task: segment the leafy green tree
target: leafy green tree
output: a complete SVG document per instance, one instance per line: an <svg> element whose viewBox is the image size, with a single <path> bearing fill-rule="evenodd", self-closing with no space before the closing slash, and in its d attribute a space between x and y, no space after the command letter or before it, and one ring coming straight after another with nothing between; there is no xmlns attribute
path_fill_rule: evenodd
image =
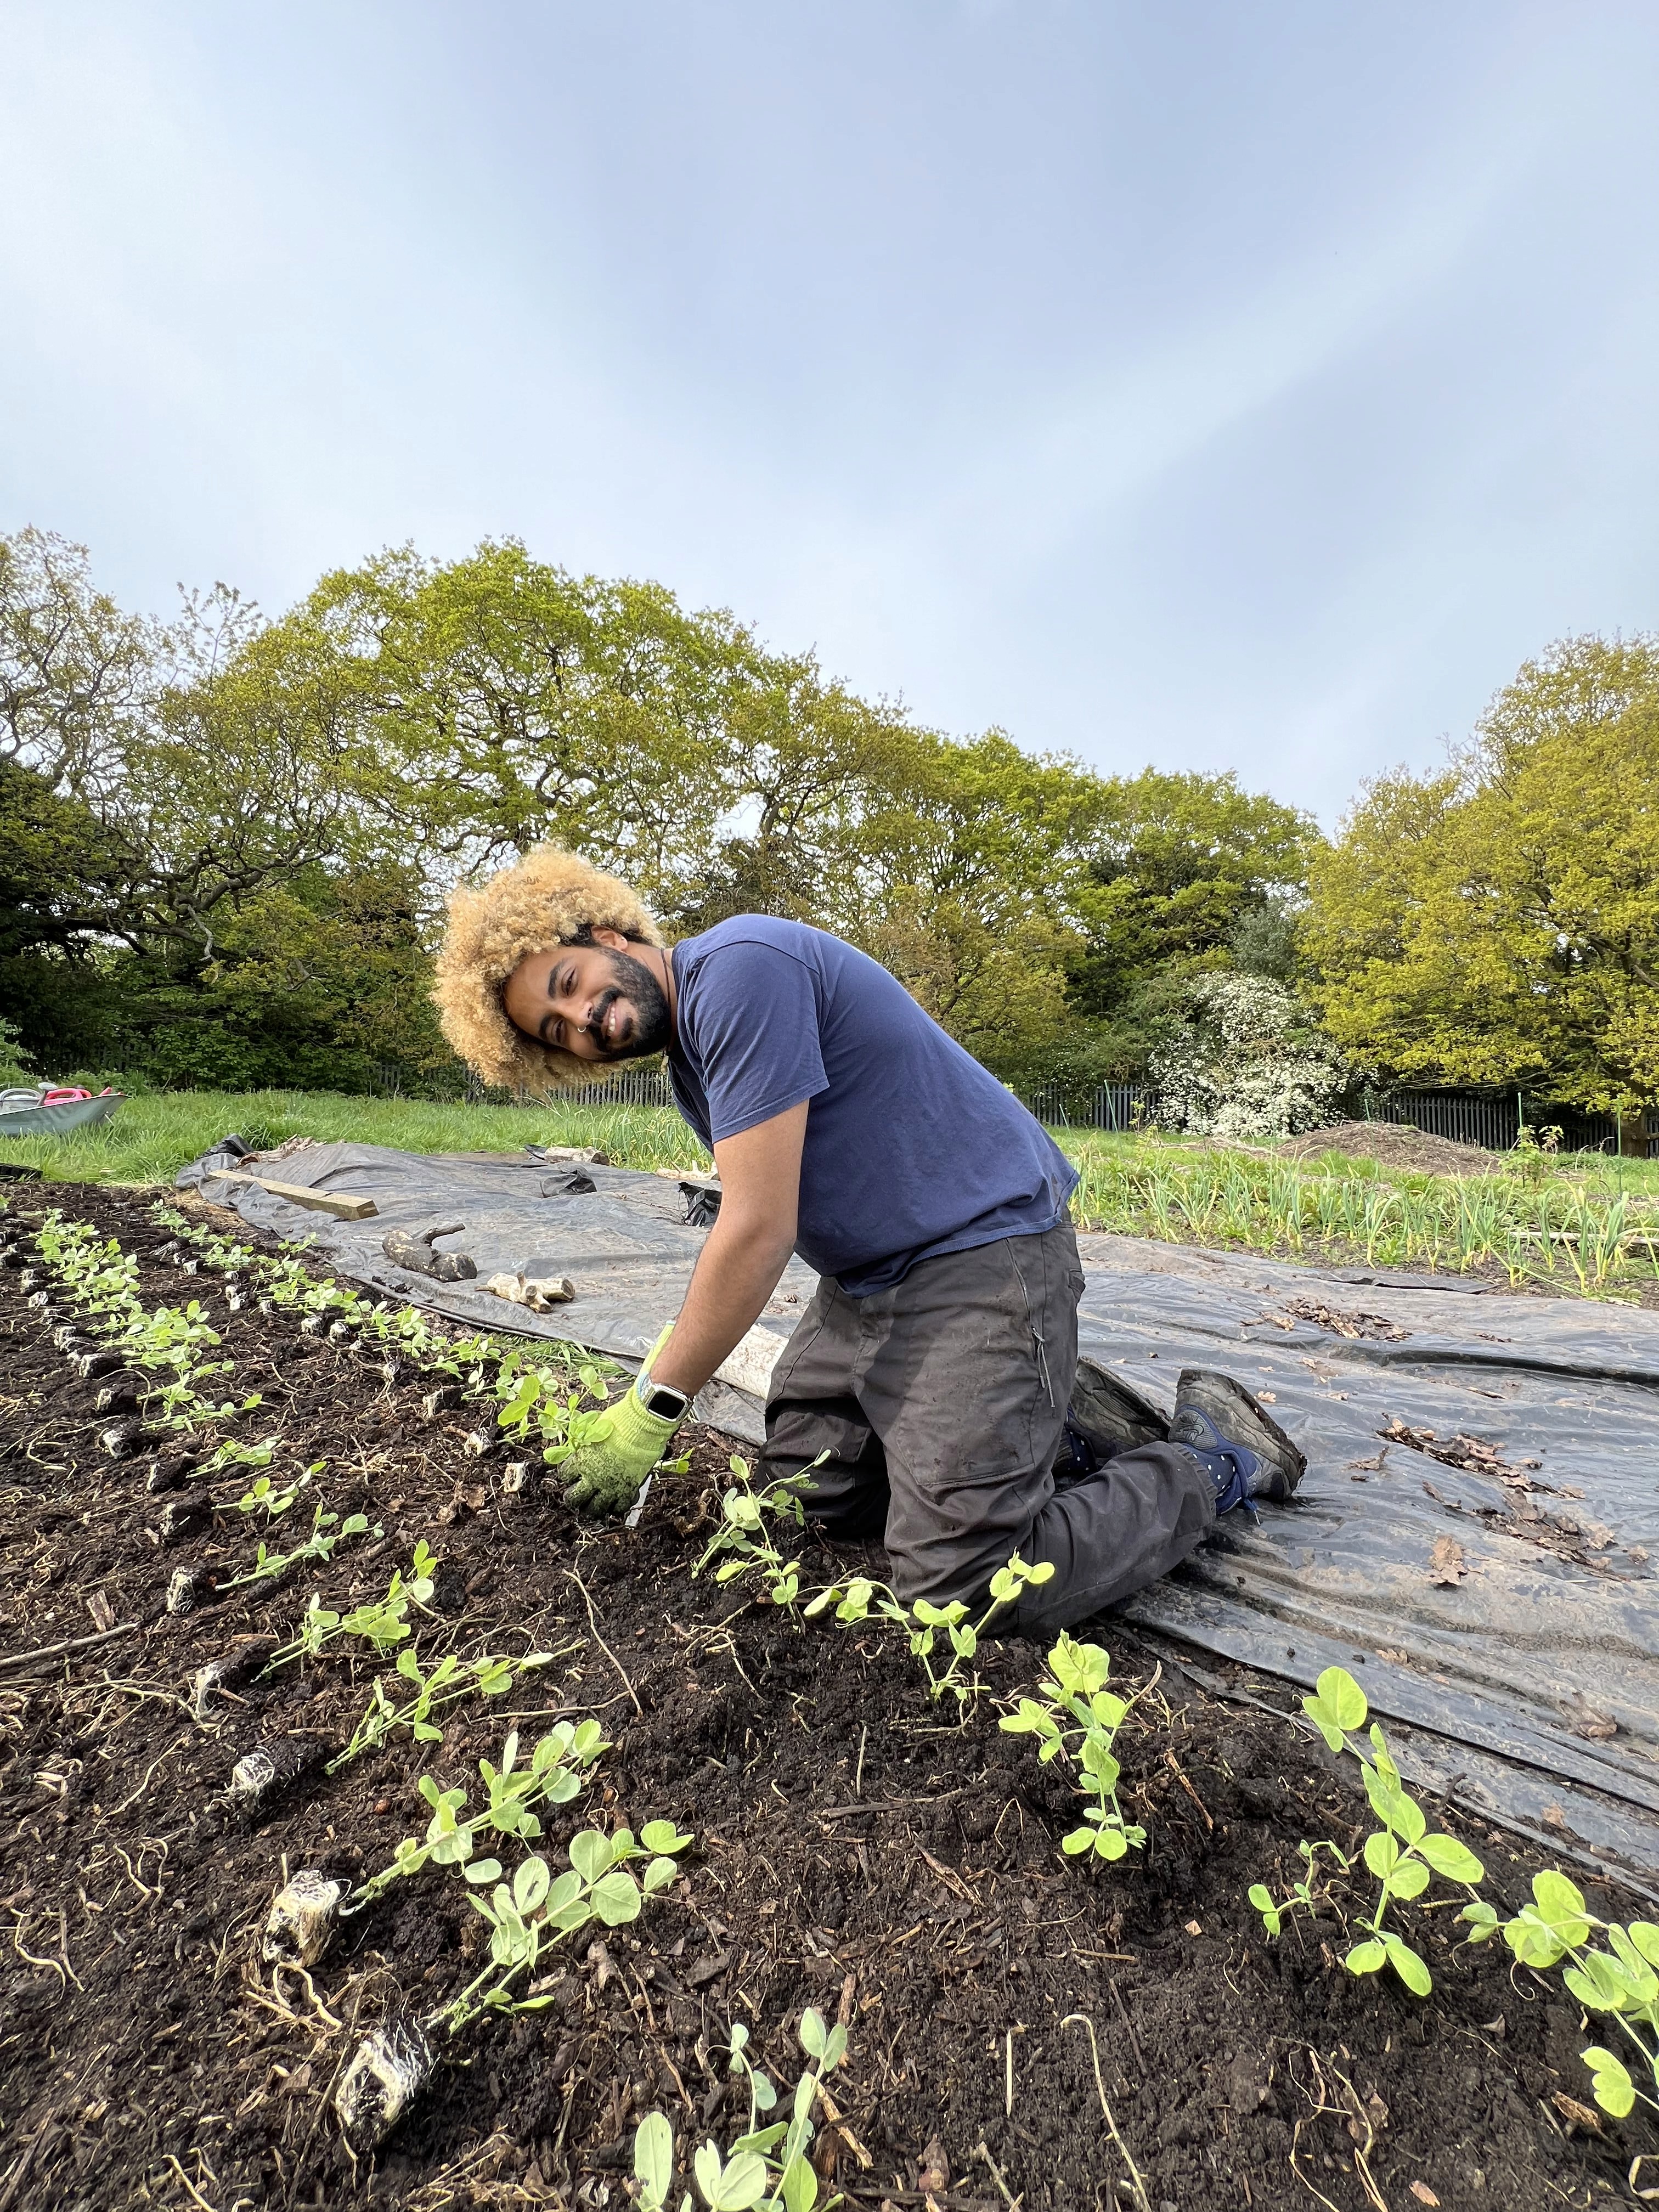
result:
<svg viewBox="0 0 1659 2212"><path fill-rule="evenodd" d="M1070 761L1028 757L1000 732L964 744L918 733L898 760L886 789L873 793L860 831L856 902L841 921L845 933L884 962L951 1033L994 1066L1016 1066L1059 1033L1066 1018L1066 962L1080 946L1075 899L1081 877L1076 834L1094 780Z"/></svg>
<svg viewBox="0 0 1659 2212"><path fill-rule="evenodd" d="M1303 936L1328 1029L1352 1052L1397 1078L1520 1085L1602 1109L1659 1097L1659 640L1581 637L1560 642L1498 695L1449 770L1421 780L1400 772L1367 785L1334 846L1316 860Z"/></svg>
<svg viewBox="0 0 1659 2212"><path fill-rule="evenodd" d="M106 793L121 780L123 734L152 697L167 641L160 625L125 615L91 583L88 550L51 532L27 527L11 536L0 535L0 759L40 771L52 787L84 803Z"/></svg>
<svg viewBox="0 0 1659 2212"><path fill-rule="evenodd" d="M531 558L522 545L507 540L446 566L424 562L407 549L324 579L288 627L332 642L353 675L353 737L339 756L339 770L369 833L375 824L387 849L407 849L411 836L435 863L473 870L501 864L547 840L577 844L661 900L672 897L705 855L728 799L721 741L728 702L753 674L758 655L749 635L724 613L686 614L661 586L577 577Z"/></svg>
<svg viewBox="0 0 1659 2212"><path fill-rule="evenodd" d="M112 947L137 945L140 919L130 892L138 860L83 801L57 791L45 775L13 760L0 760L0 1012L14 1024L23 1054L52 1074L109 1060L113 1007L103 955Z"/></svg>
<svg viewBox="0 0 1659 2212"><path fill-rule="evenodd" d="M1174 964L1186 970L1224 963L1231 936L1249 916L1264 910L1275 893L1297 892L1305 884L1310 860L1322 841L1310 816L1262 794L1246 793L1233 772L1219 776L1148 769L1133 778L1101 779L1088 848L1088 889L1082 899L1087 947L1073 971L1073 1001L1082 1014L1109 1017L1123 1010L1150 977Z"/></svg>

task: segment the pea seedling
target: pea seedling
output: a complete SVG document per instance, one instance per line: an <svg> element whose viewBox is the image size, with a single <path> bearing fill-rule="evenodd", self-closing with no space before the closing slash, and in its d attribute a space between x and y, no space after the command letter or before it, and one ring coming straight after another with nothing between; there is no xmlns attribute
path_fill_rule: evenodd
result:
<svg viewBox="0 0 1659 2212"><path fill-rule="evenodd" d="M592 1828L577 1832L568 1847L568 1869L555 1876L544 1858L533 1854L520 1863L509 1883L500 1880L501 1866L493 1859L471 1860L462 1869L468 1882L495 1884L488 1899L474 1895L469 1899L491 1928L491 1964L435 2017L453 2034L483 2010L520 2011L539 2009L551 2000L548 1995L518 1997L509 1984L534 1968L543 1947L599 1920L605 1927L628 1924L639 1917L645 1900L667 1887L678 1873L674 1858L694 1841L666 1820L647 1822L637 1842L628 1828L610 1836ZM627 1863L642 1857L647 1862L640 1879L628 1870Z"/></svg>
<svg viewBox="0 0 1659 2212"><path fill-rule="evenodd" d="M447 1654L430 1674L422 1674L415 1650L407 1647L398 1655L396 1674L411 1692L400 1703L388 1693L383 1679L374 1681L370 1706L358 1723L347 1748L330 1762L325 1771L331 1775L363 1753L380 1746L399 1729L406 1729L417 1741L441 1741L442 1730L431 1721L433 1713L471 1695L501 1696L520 1675L552 1662L553 1655L534 1651L518 1659L495 1654L465 1661Z"/></svg>
<svg viewBox="0 0 1659 2212"><path fill-rule="evenodd" d="M805 1616L813 1619L834 1605L836 1621L845 1626L863 1623L873 1613L905 1630L911 1654L921 1662L933 1701L952 1693L964 1718L983 1687L975 1674L963 1680L961 1670L976 1655L979 1639L997 1613L1016 1601L1025 1585L1041 1586L1055 1573L1052 1562L1029 1565L1017 1553L993 1576L989 1585L990 1604L976 1623L969 1623L967 1604L956 1600L941 1607L921 1599L907 1607L889 1587L860 1577L817 1592L804 1608ZM951 1656L942 1669L936 1669L932 1658L941 1632L947 1640Z"/></svg>
<svg viewBox="0 0 1659 2212"><path fill-rule="evenodd" d="M534 1984L522 1996L519 1990L545 1950L595 1920L606 1926L625 1925L638 1917L647 1899L662 1892L677 1875L676 1856L694 1841L668 1820L647 1822L638 1840L625 1828L611 1836L588 1829L571 1838L568 1869L556 1875L539 1854L525 1858L507 1881L495 1861L473 1861L464 1869L470 1881L494 1884L488 1899L473 1894L469 1899L490 1927L490 1962L458 1996L421 2020L397 2018L365 2037L341 2077L334 2100L349 2144L366 2150L380 2142L428 2080L434 2058L429 2035L441 2027L453 2037L484 2013L534 2012L552 2001L552 1990ZM647 1860L641 1878L628 1871L629 1862ZM352 1909L368 1899L362 1891Z"/></svg>
<svg viewBox="0 0 1659 2212"><path fill-rule="evenodd" d="M270 1520L279 1517L289 1511L325 1462L319 1462L283 1490L275 1489L268 1474L258 1475L242 1498L235 1502L234 1510L246 1515L264 1510ZM268 1464L272 1448L268 1444L252 1449L264 1452L264 1459L244 1462L251 1464Z"/></svg>
<svg viewBox="0 0 1659 2212"><path fill-rule="evenodd" d="M394 1881L412 1876L428 1864L466 1866L480 1840L489 1832L532 1841L542 1833L535 1807L562 1805L575 1797L592 1765L609 1746L595 1720L561 1722L538 1741L526 1764L519 1765L520 1738L516 1729L507 1737L500 1769L485 1759L479 1762L479 1772L486 1785L487 1802L479 1811L463 1818L468 1792L458 1787L441 1789L431 1776L422 1776L417 1787L433 1812L423 1841L403 1838L391 1864L362 1887L353 1909L382 1893Z"/></svg>
<svg viewBox="0 0 1659 2212"><path fill-rule="evenodd" d="M267 1673L293 1659L313 1657L340 1637L360 1638L383 1653L413 1633L406 1615L410 1602L425 1610L433 1592L432 1571L438 1563L423 1540L417 1543L408 1581L394 1569L386 1596L360 1606L345 1614L323 1607L314 1593L295 1640L275 1653L264 1671Z"/></svg>
<svg viewBox="0 0 1659 2212"><path fill-rule="evenodd" d="M998 1725L1005 1733L1033 1735L1039 1739L1038 1759L1044 1764L1062 1757L1076 1770L1078 1792L1088 1800L1081 1825L1062 1838L1062 1850L1070 1856L1089 1855L1113 1862L1146 1842L1145 1827L1125 1822L1115 1795L1121 1769L1113 1747L1115 1735L1132 1705L1107 1688L1110 1662L1106 1650L1063 1633L1048 1655L1049 1675L1039 1683L1037 1698L1020 1698L1013 1713L1003 1715Z"/></svg>
<svg viewBox="0 0 1659 2212"><path fill-rule="evenodd" d="M1332 1752L1348 1752L1359 1760L1365 1792L1382 1827L1366 1838L1362 1851L1366 1866L1382 1885L1372 1913L1357 1918L1368 1937L1349 1948L1343 1963L1356 1975L1372 1973L1390 1964L1413 1993L1426 1996L1433 1985L1430 1970L1419 1954L1382 1921L1391 1902L1422 1895L1434 1874L1472 1889L1484 1879L1485 1867L1455 1837L1428 1831L1426 1817L1405 1787L1379 1724L1370 1723L1370 1756L1349 1739L1366 1723L1370 1710L1364 1692L1346 1670L1333 1666L1319 1674L1315 1693L1303 1700L1304 1710L1316 1724ZM1305 1883L1276 1903L1262 1884L1252 1885L1249 1899L1262 1913L1267 1935L1276 1935L1288 1910L1312 1903Z"/></svg>
<svg viewBox="0 0 1659 2212"><path fill-rule="evenodd" d="M1249 1901L1261 1913L1267 1934L1273 1938L1279 1934L1286 1918L1298 1907L1316 1915L1320 1903L1331 1894L1330 1877L1321 1882L1317 1858L1321 1850L1328 1853L1334 1865L1345 1875L1352 1872L1352 1862L1334 1842L1325 1839L1310 1844L1304 1839L1297 1846L1307 1869L1303 1879L1293 1884L1285 1898L1276 1902L1265 1883L1252 1884L1248 1893Z"/></svg>
<svg viewBox="0 0 1659 2212"><path fill-rule="evenodd" d="M370 1532L367 1516L355 1512L340 1523L338 1514L317 1507L314 1511L311 1537L288 1554L270 1553L263 1540L259 1543L254 1567L217 1585L222 1590L252 1584L285 1574L292 1567L315 1560L329 1562L337 1546L346 1538ZM377 1523L372 1532L377 1538L384 1532Z"/></svg>
<svg viewBox="0 0 1659 2212"><path fill-rule="evenodd" d="M1582 2051L1596 2104L1613 2118L1626 2117L1638 2100L1659 2111L1659 1925L1644 1922L1607 1924L1589 1913L1579 1888L1558 1870L1544 1870L1532 1879L1534 1902L1501 1927L1503 1935L1519 1963L1542 1972L1567 1959L1562 1978L1568 1990L1587 2011L1613 2015L1638 2052L1652 2089L1638 2088L1623 2059L1604 2046L1592 2045ZM1460 1916L1471 1925L1470 1942L1480 1942L1498 1932L1498 1917L1492 1905L1478 1899ZM1592 1948L1596 1930L1605 1937L1607 1948Z"/></svg>
<svg viewBox="0 0 1659 2212"><path fill-rule="evenodd" d="M803 2014L799 2035L809 2063L795 2085L790 2120L762 2124L762 2116L776 2109L777 2087L748 2057L749 2029L739 2022L731 2029L731 2074L746 2078L750 2100L749 2128L724 2153L712 2138L696 2149L691 2164L696 2188L708 2212L813 2212L818 2200L819 2179L807 2155L814 2131L811 2116L824 2076L841 2061L848 2044L844 2027L828 2028L821 2014L810 2007ZM633 2162L641 2212L670 2212L675 2160L674 2132L665 2114L648 2113L635 2131ZM691 2212L693 2199L688 2190L681 2199L679 2212ZM823 2212L830 2212L843 2200L834 2195L824 2201Z"/></svg>
<svg viewBox="0 0 1659 2212"><path fill-rule="evenodd" d="M769 1599L776 1607L793 1608L800 1588L798 1562L784 1555L768 1532L769 1521L779 1528L805 1529L805 1509L800 1493L810 1487L811 1468L775 1480L759 1491L755 1488L750 1464L734 1454L727 1462L735 1483L722 1496L721 1524L691 1571L695 1578L717 1558L724 1558L714 1579L722 1585L755 1573L764 1582Z"/></svg>

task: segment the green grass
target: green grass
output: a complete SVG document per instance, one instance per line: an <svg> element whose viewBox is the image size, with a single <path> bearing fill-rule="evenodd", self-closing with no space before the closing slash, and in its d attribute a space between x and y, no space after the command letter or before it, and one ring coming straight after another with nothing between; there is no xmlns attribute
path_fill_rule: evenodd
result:
<svg viewBox="0 0 1659 2212"><path fill-rule="evenodd" d="M1331 1152L1299 1161L1182 1139L1070 1131L1057 1133L1083 1170L1077 1211L1087 1227L1181 1243L1239 1248L1294 1257L1353 1256L1382 1267L1462 1272L1503 1268L1515 1285L1536 1282L1584 1294L1631 1297L1659 1278L1659 1162L1616 1161L1600 1155L1521 1162L1487 1176L1462 1177L1418 1174Z"/></svg>
<svg viewBox="0 0 1659 2212"><path fill-rule="evenodd" d="M690 1129L672 1110L635 1106L499 1107L351 1097L333 1093L270 1091L248 1093L154 1093L130 1098L108 1121L65 1138L8 1139L0 1142L0 1158L34 1164L49 1180L171 1184L179 1169L232 1131L258 1150L274 1146L290 1136L361 1142L422 1152L495 1151L514 1155L528 1143L598 1146L619 1164L641 1168L708 1166L708 1157Z"/></svg>
<svg viewBox="0 0 1659 2212"><path fill-rule="evenodd" d="M1358 1257L1384 1267L1457 1271L1504 1269L1516 1285L1534 1280L1575 1292L1627 1297L1659 1279L1659 1259L1650 1239L1659 1235L1659 1162L1618 1161L1597 1155L1516 1164L1514 1170L1473 1178L1420 1175L1332 1152L1298 1161L1176 1137L1064 1129L1054 1133L1083 1171L1077 1212L1082 1226L1188 1244L1229 1247L1304 1258ZM619 1164L642 1169L706 1167L708 1156L673 1111L632 1106L480 1107L314 1092L151 1094L130 1099L108 1124L65 1139L8 1139L0 1156L38 1165L51 1180L171 1184L179 1168L233 1129L259 1150L294 1135L359 1141L417 1152L495 1151L514 1155L528 1142L600 1146Z"/></svg>

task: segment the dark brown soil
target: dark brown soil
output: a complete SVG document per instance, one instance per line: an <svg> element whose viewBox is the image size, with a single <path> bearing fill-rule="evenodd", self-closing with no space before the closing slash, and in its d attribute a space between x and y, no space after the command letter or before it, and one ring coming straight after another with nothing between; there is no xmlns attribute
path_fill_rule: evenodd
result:
<svg viewBox="0 0 1659 2212"><path fill-rule="evenodd" d="M1364 1809L1346 1777L1290 1724L1206 1694L1118 1623L1103 1625L1121 1679L1146 1687L1122 1736L1126 1810L1150 1831L1146 1850L1115 1869L1085 1871L1057 1849L1074 1806L1063 1775L997 1729L989 1697L962 1729L927 1703L919 1671L887 1630L809 1626L688 1574L716 1509L726 1444L700 1436L690 1474L660 1480L637 1533L579 1523L556 1501L509 1508L495 1461L465 1457L467 1410L423 1425L419 1376L388 1388L361 1354L301 1340L291 1318L229 1313L205 1270L187 1286L218 1315L239 1388L264 1393L258 1432L282 1434L277 1474L325 1456L328 1503L368 1506L385 1538L287 1587L171 1617L161 1601L174 1565L249 1559L255 1533L234 1512L167 1549L145 1459L115 1463L98 1449L93 1400L1 1269L0 1528L4 1541L1 1887L13 1954L0 1978L0 2207L514 2206L619 2203L638 2115L660 2107L684 2142L741 2127L720 2046L742 2019L774 2073L793 2081L795 2024L808 2002L846 2020L850 2044L819 2149L852 2207L1104 2208L1133 2200L1100 2094L1146 2179L1150 2208L1537 2207L1627 2201L1631 2160L1659 2149L1651 2127L1589 2119L1579 2014L1553 1983L1455 1942L1452 1911L1401 1915L1437 1978L1431 2000L1345 1972L1335 1913L1267 1942L1245 1889L1294 1879L1301 1837L1358 1841ZM353 2169L327 2100L357 2035L406 1998L425 2009L470 1978L483 1929L453 1875L434 1869L364 1913L309 1978L262 1964L258 1934L284 1869L374 1870L425 1820L415 1779L462 1780L519 1713L530 1734L552 1712L597 1712L614 1741L590 1797L549 1828L671 1817L697 1837L685 1880L638 1923L570 1947L545 2012L479 2024L449 2048L429 2092L375 2158ZM253 1826L228 1815L220 1794L237 1757L272 1737L337 1746L367 1700L368 1671L325 1659L244 1688L204 1727L186 1705L192 1670L247 1636L294 1622L310 1594L368 1597L424 1535L444 1563L422 1651L559 1650L533 1694L455 1711L441 1746L397 1745L297 1789ZM52 1199L144 1256L162 1237L135 1195L56 1186ZM1501 1901L1516 1902L1536 1862L1492 1830L1435 1808L1485 1856ZM1005 1697L1032 1681L1039 1655L1012 1642L988 1648L982 1674ZM132 1631L28 1670L15 1655L92 1632L100 1618ZM179 1273L146 1259L147 1302L179 1302ZM847 1555L817 1553L809 1577L846 1572ZM1595 1890L1594 1910L1626 1917L1615 1892Z"/></svg>

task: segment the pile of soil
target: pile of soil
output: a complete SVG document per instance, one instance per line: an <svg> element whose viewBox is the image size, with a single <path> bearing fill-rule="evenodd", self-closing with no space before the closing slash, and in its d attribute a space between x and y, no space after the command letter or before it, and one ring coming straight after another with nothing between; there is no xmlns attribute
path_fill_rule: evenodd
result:
<svg viewBox="0 0 1659 2212"><path fill-rule="evenodd" d="M550 1493L514 1505L498 1458L464 1451L474 1408L422 1420L418 1373L388 1385L362 1353L301 1335L293 1316L229 1310L212 1275L189 1279L152 1256L164 1235L135 1195L56 1187L52 1198L137 1255L149 1307L202 1297L222 1331L237 1395L264 1394L246 1431L280 1437L273 1480L325 1458L318 1486L331 1508L367 1510L386 1533L289 1583L171 1615L162 1600L176 1566L247 1564L258 1532L234 1511L166 1546L147 1457L115 1462L99 1447L94 1383L76 1380L11 1272L1 1270L0 1526L6 1565L0 1671L0 1887L14 1953L0 1977L0 2208L398 2206L620 2206L639 2116L663 2110L683 2146L744 2125L723 2047L740 2020L774 2076L793 2083L802 2007L841 2017L850 2039L817 2148L826 2185L857 2212L1084 2212L1138 2201L1124 2151L1144 2177L1146 2210L1626 2202L1632 2160L1659 2155L1659 2132L1589 2112L1580 2015L1554 1979L1515 1968L1503 1946L1459 1947L1452 1911L1399 1907L1400 1926L1436 1973L1426 2002L1391 1978L1350 1977L1335 1905L1268 1942L1244 1892L1297 1879L1303 1837L1355 1847L1370 1825L1352 1775L1279 1714L1294 1693L1233 1671L1194 1681L1181 1657L1106 1621L1116 1686L1140 1695L1120 1735L1125 1815L1147 1829L1146 1847L1114 1868L1078 1863L1058 1849L1078 1813L1065 1773L997 1728L995 1703L1031 1686L1041 1655L1012 1640L981 1651L988 1695L958 1728L889 1628L808 1625L689 1571L717 1517L728 1443L698 1433L689 1474L659 1478L636 1532L580 1522ZM637 1922L555 1953L547 2009L477 2024L447 2048L430 2089L372 2159L349 2159L328 2100L359 2035L405 2003L429 2010L477 1972L483 1924L446 1869L396 1885L307 1975L264 1964L259 1934L285 1870L361 1878L425 1826L417 1778L465 1783L506 1733L588 1711L613 1741L586 1800L549 1817L548 1850L580 1826L672 1819L696 1837L678 1883ZM505 1699L451 1709L441 1744L396 1742L325 1778L313 1754L343 1742L367 1702L372 1668L325 1657L241 1686L200 1723L189 1708L193 1671L246 1637L289 1630L315 1591L331 1604L374 1596L424 1537L442 1562L420 1652L559 1654ZM254 1822L230 1814L223 1790L239 1756L283 1737L312 1750L307 1776ZM1484 1823L1430 1808L1485 1859L1496 1900L1517 1905L1538 1861ZM856 1559L809 1546L808 1581L844 1577ZM107 1640L20 1666L19 1655L99 1632ZM1591 1882L1591 1910L1626 1919L1632 1902Z"/></svg>
<svg viewBox="0 0 1659 2212"><path fill-rule="evenodd" d="M1275 1149L1283 1157L1308 1160L1333 1151L1349 1158L1370 1158L1383 1165L1417 1173L1461 1176L1487 1176L1502 1171L1502 1157L1477 1147L1438 1137L1404 1125L1376 1121L1346 1121L1282 1141Z"/></svg>

